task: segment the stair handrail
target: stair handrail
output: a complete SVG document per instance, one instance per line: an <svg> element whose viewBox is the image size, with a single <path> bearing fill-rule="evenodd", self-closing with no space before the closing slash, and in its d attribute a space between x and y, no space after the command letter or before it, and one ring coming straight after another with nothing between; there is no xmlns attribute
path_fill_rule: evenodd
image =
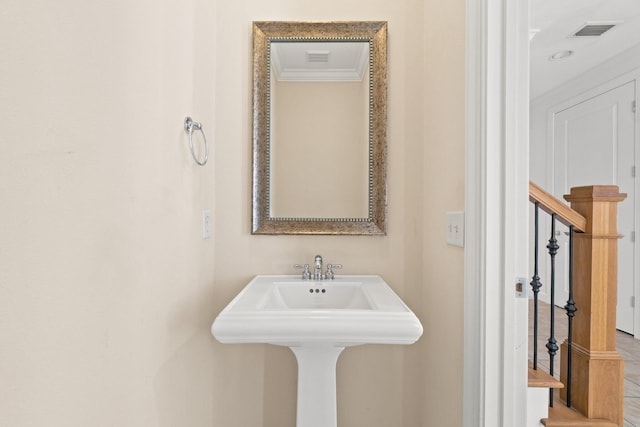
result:
<svg viewBox="0 0 640 427"><path fill-rule="evenodd" d="M567 205L566 203L547 192L533 182L529 182L529 200L533 203L538 203L540 208L549 214L556 214L556 219L568 227L573 226L576 232L585 232L586 230L587 219L582 215Z"/></svg>

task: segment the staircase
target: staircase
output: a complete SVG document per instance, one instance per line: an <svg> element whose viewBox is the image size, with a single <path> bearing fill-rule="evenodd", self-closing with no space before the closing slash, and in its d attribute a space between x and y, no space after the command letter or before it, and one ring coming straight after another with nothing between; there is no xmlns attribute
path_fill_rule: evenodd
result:
<svg viewBox="0 0 640 427"><path fill-rule="evenodd" d="M530 182L529 199L535 206L535 224L534 275L531 284L534 295L534 328L536 332L534 358L529 367L528 426L562 427L567 426L590 426L623 427L623 361L616 349L617 241L617 204L627 196L618 192L618 186L592 186L572 188L570 194L565 196L570 206ZM551 333L546 346L550 360L550 373L545 373L537 364L538 294L541 284L538 274L538 217L540 209L551 216L551 230L548 248L550 259L551 304L554 305L555 257L559 247L555 238L555 225L557 220L570 228L569 271L569 298L565 306L569 328L567 339L558 347L554 334L555 310L551 310ZM560 359L560 380L555 378L553 364L558 351Z"/></svg>
<svg viewBox="0 0 640 427"><path fill-rule="evenodd" d="M560 389L564 387L562 383L541 369L534 369L531 361L528 370L528 387L527 404L528 412L527 419L529 427L538 426L542 426L541 421L549 417L549 389Z"/></svg>

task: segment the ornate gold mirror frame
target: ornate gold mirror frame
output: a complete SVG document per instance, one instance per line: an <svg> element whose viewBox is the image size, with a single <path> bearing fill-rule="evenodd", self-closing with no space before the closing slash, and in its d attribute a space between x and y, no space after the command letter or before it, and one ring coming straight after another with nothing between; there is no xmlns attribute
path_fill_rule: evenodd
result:
<svg viewBox="0 0 640 427"><path fill-rule="evenodd" d="M343 235L386 235L386 183L387 61L386 56L387 22L253 22L253 197L252 234L320 234ZM270 61L271 43L288 41L349 42L367 42L369 46L369 118L368 141L368 216L360 218L291 218L271 216L270 195L270 88L271 68Z"/></svg>

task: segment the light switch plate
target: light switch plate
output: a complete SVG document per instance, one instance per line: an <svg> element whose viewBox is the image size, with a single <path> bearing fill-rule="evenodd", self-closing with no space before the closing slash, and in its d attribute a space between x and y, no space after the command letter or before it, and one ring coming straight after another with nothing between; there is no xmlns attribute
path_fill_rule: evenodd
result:
<svg viewBox="0 0 640 427"><path fill-rule="evenodd" d="M455 246L464 247L464 212L458 211L454 212L447 212L447 243Z"/></svg>
<svg viewBox="0 0 640 427"><path fill-rule="evenodd" d="M211 211L209 210L203 210L202 213L202 238L205 240L211 238L212 232L212 224Z"/></svg>

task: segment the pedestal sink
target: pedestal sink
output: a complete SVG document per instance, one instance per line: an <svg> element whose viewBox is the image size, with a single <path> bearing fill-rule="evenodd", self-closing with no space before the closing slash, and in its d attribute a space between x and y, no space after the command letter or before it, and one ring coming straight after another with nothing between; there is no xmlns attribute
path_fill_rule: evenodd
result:
<svg viewBox="0 0 640 427"><path fill-rule="evenodd" d="M223 343L265 343L289 347L295 354L298 365L298 384L297 427L333 427L337 426L336 405L336 365L338 357L345 347L364 344L412 344L422 335L422 326L415 315L379 275L345 275L332 280L303 280L298 276L279 276L259 275L254 278L223 310L214 321L211 330L216 339Z"/></svg>

